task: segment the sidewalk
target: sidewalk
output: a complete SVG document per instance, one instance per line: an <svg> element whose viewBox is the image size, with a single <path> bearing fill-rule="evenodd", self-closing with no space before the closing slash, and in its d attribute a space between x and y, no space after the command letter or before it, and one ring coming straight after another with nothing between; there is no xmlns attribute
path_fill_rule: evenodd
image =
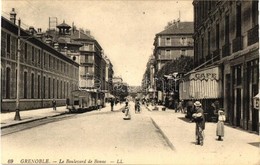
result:
<svg viewBox="0 0 260 165"><path fill-rule="evenodd" d="M58 108L55 110L52 109L54 108L46 108L30 110L20 111L20 115L21 119L20 121L16 121L14 120L15 114L15 112L1 113L0 112L1 122L1 129L4 128L24 123L31 122L37 120L43 119L49 117L58 116L69 112L68 108L67 110L65 105L60 107L56 107ZM102 108L99 112L99 110L94 110L86 113L97 113L111 111L111 108L109 104L106 104L106 107ZM124 104L119 104L116 106L114 106L114 111L116 111L120 109L120 108L124 106Z"/></svg>
<svg viewBox="0 0 260 165"><path fill-rule="evenodd" d="M152 111L151 116L152 120L161 132L166 140L175 152L174 156L174 160L176 160L176 164L188 164L186 165L195 164L209 164L234 165L238 164L242 165L247 164L253 165L254 164L260 164L260 136L256 135L257 134L247 132L238 128L234 128L229 126L225 126L225 136L223 141L217 141L216 132L216 123L206 123L204 145L202 146L195 144L195 123L191 123L185 118L185 114L181 113L177 113L173 110L168 110L164 111Z"/></svg>

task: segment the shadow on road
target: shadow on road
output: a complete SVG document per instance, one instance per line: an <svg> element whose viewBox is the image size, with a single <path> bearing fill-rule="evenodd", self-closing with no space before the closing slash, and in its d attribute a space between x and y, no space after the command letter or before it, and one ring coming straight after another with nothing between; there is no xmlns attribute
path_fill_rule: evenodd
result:
<svg viewBox="0 0 260 165"><path fill-rule="evenodd" d="M252 145L256 147L260 147L260 142L253 142L251 143L247 143L251 145Z"/></svg>

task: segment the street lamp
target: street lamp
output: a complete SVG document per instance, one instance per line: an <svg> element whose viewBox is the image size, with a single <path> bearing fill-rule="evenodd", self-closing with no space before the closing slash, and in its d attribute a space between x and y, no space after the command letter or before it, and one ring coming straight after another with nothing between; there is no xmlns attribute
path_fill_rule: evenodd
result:
<svg viewBox="0 0 260 165"><path fill-rule="evenodd" d="M178 72L174 72L172 75L175 83L175 88L174 89L176 93L177 89L176 91L177 86L176 88L176 82L178 79L177 80Z"/></svg>
<svg viewBox="0 0 260 165"><path fill-rule="evenodd" d="M14 120L21 120L19 106L20 99L19 101L20 92L19 94L20 88L19 90L20 76L20 48L21 50L20 45L21 47L20 42L20 29L21 21L19 18L18 23L18 40L17 55L17 83L16 90L17 88L16 95L16 108Z"/></svg>
<svg viewBox="0 0 260 165"><path fill-rule="evenodd" d="M18 22L18 30L17 47L17 75L16 79L17 77L16 90L16 107L14 120L19 120L17 121L21 120L20 113L20 97L19 99L20 95L20 64L21 48L21 44L20 40L21 38L25 38L25 40L27 40L31 38L34 38L34 36L21 36L21 21L19 17Z"/></svg>

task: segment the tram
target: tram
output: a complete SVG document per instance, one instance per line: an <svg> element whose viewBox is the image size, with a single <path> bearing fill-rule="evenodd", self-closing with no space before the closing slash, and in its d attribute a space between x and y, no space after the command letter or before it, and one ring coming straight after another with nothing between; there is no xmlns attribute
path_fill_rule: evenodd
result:
<svg viewBox="0 0 260 165"><path fill-rule="evenodd" d="M68 108L70 112L84 112L93 110L98 109L97 100L97 93L95 92L84 90L75 90L71 92L70 98L68 102L69 102Z"/></svg>

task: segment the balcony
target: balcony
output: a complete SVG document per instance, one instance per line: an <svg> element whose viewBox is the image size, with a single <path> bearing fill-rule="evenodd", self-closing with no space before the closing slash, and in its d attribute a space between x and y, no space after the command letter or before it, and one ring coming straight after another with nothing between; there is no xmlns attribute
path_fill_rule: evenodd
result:
<svg viewBox="0 0 260 165"><path fill-rule="evenodd" d="M215 49L217 50L213 51L213 60L214 62L220 60L220 49Z"/></svg>
<svg viewBox="0 0 260 165"><path fill-rule="evenodd" d="M222 48L222 57L225 57L230 55L230 46L231 44L230 43L226 43Z"/></svg>
<svg viewBox="0 0 260 165"><path fill-rule="evenodd" d="M232 52L234 53L240 50L242 50L242 37L240 36L238 37L237 37L233 40L232 45Z"/></svg>
<svg viewBox="0 0 260 165"><path fill-rule="evenodd" d="M92 59L90 60L82 60L81 59L80 64L85 65L93 65L94 64L94 60Z"/></svg>
<svg viewBox="0 0 260 165"><path fill-rule="evenodd" d="M248 37L248 46L249 46L255 43L259 42L259 37L258 39L259 35L259 31L258 33L259 25L256 25L256 26L249 30L247 35Z"/></svg>

